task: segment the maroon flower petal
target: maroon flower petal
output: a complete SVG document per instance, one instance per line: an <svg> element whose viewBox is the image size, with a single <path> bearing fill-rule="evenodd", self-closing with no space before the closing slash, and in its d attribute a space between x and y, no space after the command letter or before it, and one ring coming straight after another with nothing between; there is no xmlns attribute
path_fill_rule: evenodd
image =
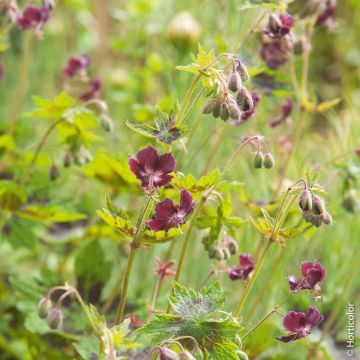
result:
<svg viewBox="0 0 360 360"><path fill-rule="evenodd" d="M306 325L310 326L312 328L318 325L324 318L318 310L318 309L312 306L307 310L306 314L305 312L306 321Z"/></svg>
<svg viewBox="0 0 360 360"><path fill-rule="evenodd" d="M228 275L231 280L234 280L243 279L242 269L240 267L234 266L236 267L231 267L228 271Z"/></svg>
<svg viewBox="0 0 360 360"><path fill-rule="evenodd" d="M179 210L183 212L186 216L192 213L198 202L194 201L190 193L186 190L182 190L181 193L180 199L180 203Z"/></svg>
<svg viewBox="0 0 360 360"><path fill-rule="evenodd" d="M159 156L158 163L158 169L164 172L165 173L169 173L174 171L176 167L176 161L172 154L170 153L166 153L164 154Z"/></svg>
<svg viewBox="0 0 360 360"><path fill-rule="evenodd" d="M243 253L245 254L241 254L239 257L240 266L243 267L253 267L254 265L254 263L253 258L251 254Z"/></svg>
<svg viewBox="0 0 360 360"><path fill-rule="evenodd" d="M302 289L302 280L301 280L295 276L288 276L288 280L289 286L292 292L293 291Z"/></svg>
<svg viewBox="0 0 360 360"><path fill-rule="evenodd" d="M304 326L306 322L306 318L304 313L302 312L289 311L287 315L285 317L283 321L283 325L285 329L292 332L296 332Z"/></svg>
<svg viewBox="0 0 360 360"><path fill-rule="evenodd" d="M177 210L172 200L168 198L161 202L160 202L156 205L154 217L155 218L160 221L168 221L170 217L177 213Z"/></svg>
<svg viewBox="0 0 360 360"><path fill-rule="evenodd" d="M156 150L153 146L149 145L147 147L143 149L136 155L136 159L137 159L139 163L143 164L145 168L152 171L155 170L157 163L159 157Z"/></svg>

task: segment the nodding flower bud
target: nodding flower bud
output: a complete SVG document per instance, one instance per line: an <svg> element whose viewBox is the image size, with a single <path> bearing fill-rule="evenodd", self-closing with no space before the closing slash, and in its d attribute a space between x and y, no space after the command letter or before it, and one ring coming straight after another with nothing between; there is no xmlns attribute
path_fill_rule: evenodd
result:
<svg viewBox="0 0 360 360"><path fill-rule="evenodd" d="M223 121L227 121L229 117L229 112L228 105L224 102L223 102L220 107L220 116Z"/></svg>
<svg viewBox="0 0 360 360"><path fill-rule="evenodd" d="M231 101L229 104L229 115L232 120L238 120L240 118L241 114L241 112L237 105L235 101Z"/></svg>
<svg viewBox="0 0 360 360"><path fill-rule="evenodd" d="M38 316L42 319L46 319L48 316L52 306L50 298L44 297L39 302L37 306Z"/></svg>
<svg viewBox="0 0 360 360"><path fill-rule="evenodd" d="M259 169L263 167L264 160L264 156L262 152L261 151L257 151L254 155L253 160L253 164L255 169Z"/></svg>
<svg viewBox="0 0 360 360"><path fill-rule="evenodd" d="M101 117L101 125L104 130L108 132L111 132L113 129L113 122L111 118L106 114L103 114Z"/></svg>
<svg viewBox="0 0 360 360"><path fill-rule="evenodd" d="M63 313L61 309L56 307L50 313L47 318L47 322L50 328L54 330L55 330L61 327L63 320Z"/></svg>
<svg viewBox="0 0 360 360"><path fill-rule="evenodd" d="M230 236L225 236L225 241L228 251L229 249L230 254L234 255L238 250L238 245L235 239Z"/></svg>
<svg viewBox="0 0 360 360"><path fill-rule="evenodd" d="M59 171L58 167L54 164L50 167L49 172L49 177L52 181L56 180L59 176Z"/></svg>
<svg viewBox="0 0 360 360"><path fill-rule="evenodd" d="M320 216L322 216L322 220L324 224L328 225L332 224L332 218L331 214L326 211Z"/></svg>
<svg viewBox="0 0 360 360"><path fill-rule="evenodd" d="M251 110L254 106L253 98L252 97L250 93L247 89L246 87L243 87L237 92L236 97L236 101L238 106L241 112L242 111L243 112Z"/></svg>
<svg viewBox="0 0 360 360"><path fill-rule="evenodd" d="M312 194L310 190L309 189L305 189L301 191L299 198L299 206L301 210L306 211L311 210L312 208Z"/></svg>
<svg viewBox="0 0 360 360"><path fill-rule="evenodd" d="M159 350L159 354L160 360L179 360L180 358L178 354L174 351L165 347L159 347L158 350Z"/></svg>
<svg viewBox="0 0 360 360"><path fill-rule="evenodd" d="M67 152L64 157L63 160L63 166L67 168L70 167L71 167L72 161L72 157L70 153L68 152Z"/></svg>
<svg viewBox="0 0 360 360"><path fill-rule="evenodd" d="M343 208L347 211L353 213L360 211L360 200L355 189L351 189L344 197L342 203Z"/></svg>
<svg viewBox="0 0 360 360"><path fill-rule="evenodd" d="M322 215L325 211L325 205L323 199L316 195L313 195L312 198L312 212L316 215Z"/></svg>
<svg viewBox="0 0 360 360"><path fill-rule="evenodd" d="M183 360L196 360L196 358L190 353L186 350L182 350L180 354L180 359Z"/></svg>
<svg viewBox="0 0 360 360"><path fill-rule="evenodd" d="M217 105L217 100L213 98L206 103L202 111L204 115L205 114L209 114L212 113Z"/></svg>
<svg viewBox="0 0 360 360"><path fill-rule="evenodd" d="M229 78L228 85L229 90L235 92L242 88L242 82L241 78L239 74L235 69L235 67L233 67L233 69L231 73Z"/></svg>
<svg viewBox="0 0 360 360"><path fill-rule="evenodd" d="M270 152L267 152L264 157L264 159L263 164L266 169L268 169L272 168L275 164L275 160L273 156Z"/></svg>
<svg viewBox="0 0 360 360"><path fill-rule="evenodd" d="M245 66L239 61L241 60L236 60L237 64L236 66L236 70L239 74L242 81L242 83L248 82L249 76L248 72Z"/></svg>
<svg viewBox="0 0 360 360"><path fill-rule="evenodd" d="M218 118L220 115L221 107L221 103L218 101L217 101L214 108L212 112L214 118Z"/></svg>

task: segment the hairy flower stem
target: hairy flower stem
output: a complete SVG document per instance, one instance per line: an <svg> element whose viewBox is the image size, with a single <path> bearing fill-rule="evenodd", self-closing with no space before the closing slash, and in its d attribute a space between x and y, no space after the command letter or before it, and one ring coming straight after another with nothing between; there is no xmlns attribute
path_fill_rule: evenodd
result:
<svg viewBox="0 0 360 360"><path fill-rule="evenodd" d="M121 297L116 318L116 324L118 325L122 320L124 313L128 288L129 281L134 262L136 251L139 246L139 241L141 237L143 228L143 223L148 217L151 206L153 199L150 195L148 198L144 208L139 217L136 230L132 241L130 247L131 247L125 272L123 284L121 293Z"/></svg>
<svg viewBox="0 0 360 360"><path fill-rule="evenodd" d="M17 117L22 104L25 93L26 85L29 72L29 68L31 53L33 34L31 31L26 31L25 34L22 62L20 66L20 74L16 89L14 102L13 104L12 111L10 116L9 131L8 129L10 135L13 135L15 130Z"/></svg>
<svg viewBox="0 0 360 360"><path fill-rule="evenodd" d="M154 291L153 292L152 300L151 302L150 311L152 314L155 310L156 304L161 287L162 281L162 277L158 276L157 279Z"/></svg>
<svg viewBox="0 0 360 360"><path fill-rule="evenodd" d="M47 139L51 132L55 129L58 124L64 120L65 119L61 118L57 120L51 123L51 124L41 138L36 146L35 151L27 167L19 181L20 186L21 185L25 185L29 179L33 167L42 148L45 144Z"/></svg>
<svg viewBox="0 0 360 360"><path fill-rule="evenodd" d="M326 337L332 328L333 325L340 310L344 300L344 295L349 288L351 284L353 278L356 273L357 275L357 270L359 266L359 261L360 251L358 250L355 254L352 261L343 284L341 291L342 296L339 296L332 309L323 329L322 334L317 344L319 345Z"/></svg>

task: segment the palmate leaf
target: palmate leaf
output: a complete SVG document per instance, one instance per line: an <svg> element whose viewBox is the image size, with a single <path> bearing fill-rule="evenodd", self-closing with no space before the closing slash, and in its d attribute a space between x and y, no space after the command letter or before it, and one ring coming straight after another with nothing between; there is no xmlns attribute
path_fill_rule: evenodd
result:
<svg viewBox="0 0 360 360"><path fill-rule="evenodd" d="M136 124L126 121L127 126L134 131L146 137L155 139L166 144L170 145L175 141L180 139L184 135L185 131L185 127L179 127L175 126L175 113L173 112L168 115L164 112L158 107L156 109L155 117L153 125L143 124L138 123Z"/></svg>
<svg viewBox="0 0 360 360"><path fill-rule="evenodd" d="M111 211L107 208L101 208L103 209L97 211L97 215L101 218L109 225L115 230L120 232L127 236L133 236L135 232L135 228L131 221L127 218L126 218L119 216L113 215Z"/></svg>
<svg viewBox="0 0 360 360"><path fill-rule="evenodd" d="M232 318L231 314L221 311L226 299L218 282L198 292L194 290L186 288L174 281L173 286L173 294L169 299L175 314L156 314L152 318L146 325L138 330L138 333L150 337L154 345L162 342L173 337L184 337L189 336L194 337L204 354L210 354L211 358L224 359L237 359L236 354L239 349L236 339L237 335L241 331L241 326ZM186 339L179 339L183 346L187 348L191 351L194 344Z"/></svg>

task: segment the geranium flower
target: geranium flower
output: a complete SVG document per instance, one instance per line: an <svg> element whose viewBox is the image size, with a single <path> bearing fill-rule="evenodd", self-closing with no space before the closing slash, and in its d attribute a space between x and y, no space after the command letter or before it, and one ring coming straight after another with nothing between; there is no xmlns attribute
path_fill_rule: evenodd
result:
<svg viewBox="0 0 360 360"><path fill-rule="evenodd" d="M246 280L250 274L254 269L254 262L253 258L251 254L244 253L239 256L239 264L241 265L232 267L228 270L228 275L231 280L235 280L240 279Z"/></svg>
<svg viewBox="0 0 360 360"><path fill-rule="evenodd" d="M322 321L324 317L320 313L315 307L311 307L305 312L307 313L301 312L290 311L285 317L283 321L283 325L285 329L292 333L287 336L279 336L275 338L285 343L286 343L307 337L311 333L312 329L316 326Z"/></svg>
<svg viewBox="0 0 360 360"><path fill-rule="evenodd" d="M319 283L324 279L325 275L325 270L322 266L320 262L305 261L301 263L300 269L304 279L300 279L295 276L288 276L288 280L291 291L298 291L304 289L312 290Z"/></svg>
<svg viewBox="0 0 360 360"><path fill-rule="evenodd" d="M263 32L267 35L272 38L280 38L286 35L290 32L291 29L293 24L293 20L291 15L287 13L283 13L285 14L280 14L279 16L275 15L271 15L267 26L264 30Z"/></svg>
<svg viewBox="0 0 360 360"><path fill-rule="evenodd" d="M249 119L254 115L259 102L261 100L261 96L255 91L254 90L251 94L252 102L252 106L247 108L242 109L240 119L236 120L233 121L233 125L238 126L242 124Z"/></svg>
<svg viewBox="0 0 360 360"><path fill-rule="evenodd" d="M167 185L173 177L169 174L175 170L176 162L173 156L170 152L162 155L158 155L157 151L150 145L137 153L136 158L131 155L128 162L131 170L140 181L141 179L141 188L151 191L158 187Z"/></svg>
<svg viewBox="0 0 360 360"><path fill-rule="evenodd" d="M101 85L102 87L101 81L99 78L95 78L92 82L91 84L91 88L90 89L83 92L78 96L78 99L83 101L87 101L95 98L99 98L100 97Z"/></svg>
<svg viewBox="0 0 360 360"><path fill-rule="evenodd" d="M86 71L89 66L91 61L89 56L83 54L70 57L67 62L66 66L63 70L64 75L68 77L72 77L78 74L83 75L81 74L85 74Z"/></svg>
<svg viewBox="0 0 360 360"><path fill-rule="evenodd" d="M288 59L287 49L284 45L281 39L275 39L270 42L263 42L261 47L260 54L261 58L265 61L270 69L275 70L286 63Z"/></svg>
<svg viewBox="0 0 360 360"><path fill-rule="evenodd" d="M41 36L41 31L43 27L48 20L50 16L51 8L50 8L44 4L40 7L32 6L27 6L24 10L22 14L17 18L17 22L21 29L26 30L30 29L34 29L38 36Z"/></svg>
<svg viewBox="0 0 360 360"><path fill-rule="evenodd" d="M320 8L319 14L316 20L316 21L315 25L320 26L320 25L324 25L331 29L333 26L333 21L332 17L334 14L336 10L336 0L329 0L324 4L320 4L319 8Z"/></svg>
<svg viewBox="0 0 360 360"><path fill-rule="evenodd" d="M293 107L293 103L291 99L286 99L281 106L279 114L274 118L270 121L270 125L273 129L274 128L283 123L288 124L292 123L291 122L291 115Z"/></svg>
<svg viewBox="0 0 360 360"><path fill-rule="evenodd" d="M152 220L147 221L147 226L152 230L156 232L159 231L167 231L172 228L180 226L184 224L187 216L191 214L197 204L187 190L182 190L180 198L180 205L175 205L171 199L167 199L157 204L155 209L154 216Z"/></svg>
<svg viewBox="0 0 360 360"><path fill-rule="evenodd" d="M172 270L171 269L175 262L174 260L166 261L168 262L162 263L161 260L157 257L155 257L156 267L153 272L163 280L167 280L169 277L174 276L175 276L176 273Z"/></svg>

